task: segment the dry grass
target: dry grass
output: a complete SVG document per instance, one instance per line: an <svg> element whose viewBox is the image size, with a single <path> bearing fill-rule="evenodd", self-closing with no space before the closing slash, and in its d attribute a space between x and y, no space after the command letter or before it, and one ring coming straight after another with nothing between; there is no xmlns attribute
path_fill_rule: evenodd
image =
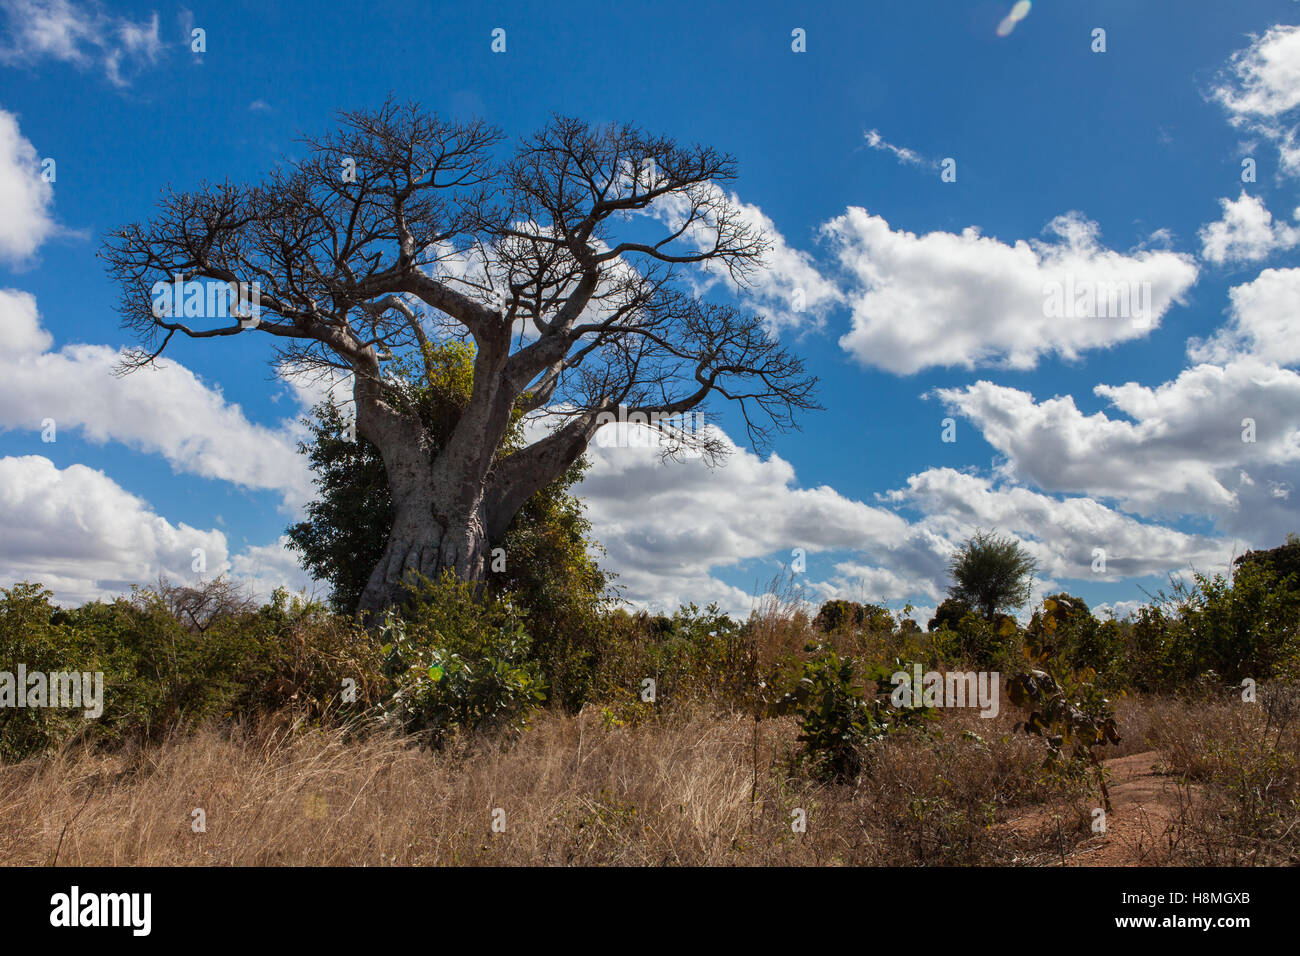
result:
<svg viewBox="0 0 1300 956"><path fill-rule="evenodd" d="M1073 797L1040 778L1034 741L1006 736L1004 722L950 717L938 738L911 736L889 740L872 750L871 773L855 786L819 785L791 767L795 730L788 720L754 722L746 717L680 713L622 727L606 727L597 712L575 716L544 713L521 739L505 748L481 741L440 754L414 749L399 737L378 733L350 739L340 732L293 728L285 717L231 730L210 729L110 755L77 750L0 769L0 859L16 864L82 865L581 865L916 864L1026 862L1056 850L1056 834L1009 836L993 825L1009 808L1030 801L1055 800L1065 809ZM806 833L791 830L795 807L806 811ZM192 832L192 810L206 813L206 833ZM505 832L491 832L494 808L505 811ZM966 726L982 734L982 741L961 735Z"/></svg>
<svg viewBox="0 0 1300 956"><path fill-rule="evenodd" d="M592 707L576 717L545 711L519 740L465 740L440 753L417 749L400 737L379 731L358 736L295 726L287 715L266 718L255 726L216 727L113 753L70 747L57 757L0 768L0 861L17 864L136 865L834 865L1058 864L1096 848L1088 823L1097 798L1087 783L1043 775L1041 741L1012 733L1014 708L989 721L968 712L948 712L929 732L896 734L870 747L864 775L853 785L820 784L800 768L794 723L685 709L616 727ZM1117 703L1125 740L1107 758L1158 750L1157 769L1175 783L1157 857L1165 864L1249 864L1294 862L1299 831L1300 743L1293 724L1280 727L1264 710L1227 701L1125 698ZM191 829L196 807L206 814L206 833ZM805 813L806 832L791 829L796 808ZM493 810L504 811L504 832L492 832Z"/></svg>
<svg viewBox="0 0 1300 956"><path fill-rule="evenodd" d="M1300 737L1293 700L1297 688L1280 684L1262 688L1258 705L1244 705L1221 694L1159 701L1150 708L1151 739L1162 754L1164 769L1175 778L1191 785L1180 789L1176 826L1169 839L1169 859L1172 863L1201 866L1294 865L1300 862Z"/></svg>

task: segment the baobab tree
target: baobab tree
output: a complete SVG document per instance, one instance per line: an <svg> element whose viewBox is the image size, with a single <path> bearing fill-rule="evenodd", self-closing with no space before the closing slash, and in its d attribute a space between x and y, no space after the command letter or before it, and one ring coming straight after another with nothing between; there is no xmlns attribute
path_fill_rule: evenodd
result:
<svg viewBox="0 0 1300 956"><path fill-rule="evenodd" d="M177 335L193 339L259 334L271 336L280 373L322 373L351 379L356 431L380 449L392 495L393 520L388 543L363 592L361 610L378 611L398 599L409 571L431 575L448 568L467 581L483 576L488 542L498 538L523 503L583 455L598 428L612 416L652 421L667 456L693 449L715 462L724 445L707 431L685 428L677 418L718 398L736 403L755 446L793 425L795 410L813 408L814 379L753 311L702 300L683 272L709 268L743 283L760 267L768 242L722 187L736 176L735 160L704 146L684 146L625 124L598 127L560 116L510 149L501 133L479 121L453 122L392 100L377 109L341 113L335 132L302 141L304 157L287 161L258 185L204 184L189 192L165 191L154 219L113 230L101 254L123 290L121 315L140 343L123 355L123 373L151 366ZM474 352L471 394L449 434L433 439L412 409L410 375L433 375L428 363L441 344L459 339ZM214 324L158 289L165 283L231 290L244 309ZM538 419L524 448L502 442L522 415Z"/></svg>

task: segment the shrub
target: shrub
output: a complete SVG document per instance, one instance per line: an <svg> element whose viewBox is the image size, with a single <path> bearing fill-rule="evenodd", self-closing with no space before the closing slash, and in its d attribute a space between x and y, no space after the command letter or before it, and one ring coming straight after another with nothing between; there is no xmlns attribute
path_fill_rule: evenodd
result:
<svg viewBox="0 0 1300 956"><path fill-rule="evenodd" d="M1180 593L1178 612L1194 655L1191 677L1210 669L1233 684L1248 676L1260 681L1294 673L1300 660L1300 589L1286 586L1295 579L1279 580L1275 572L1262 563L1242 563L1231 578L1195 574L1193 588Z"/></svg>
<svg viewBox="0 0 1300 956"><path fill-rule="evenodd" d="M832 600L823 604L813 621L814 628L829 633L851 630L888 633L893 631L895 624L893 617L886 608L875 605L866 605L844 600Z"/></svg>
<svg viewBox="0 0 1300 956"><path fill-rule="evenodd" d="M936 645L945 651L950 662L961 661L985 670L1002 668L1016 658L1021 639L1021 632L1014 619L1008 615L1000 614L990 621L972 611L967 611L962 618L953 625L942 627L937 633Z"/></svg>
<svg viewBox="0 0 1300 956"><path fill-rule="evenodd" d="M1139 610L1128 639L1129 681L1144 689L1166 689L1205 677L1236 684L1247 676L1261 682L1276 678L1288 678L1300 675L1300 587L1293 576L1282 578L1264 561L1249 561L1238 564L1232 577L1194 573L1191 585L1175 581L1169 594L1159 593L1157 603Z"/></svg>
<svg viewBox="0 0 1300 956"><path fill-rule="evenodd" d="M231 707L237 713L266 712L291 707L307 720L318 722L345 722L360 716L384 697L389 689L377 640L350 619L331 613L323 604L289 595L285 589L276 589L270 602L255 612L218 624L216 637L236 641L233 633L229 638L221 631L244 632L258 649L256 672L240 675L241 691Z"/></svg>
<svg viewBox="0 0 1300 956"><path fill-rule="evenodd" d="M521 617L508 602L477 593L476 587L447 573L435 580L422 579L412 590L400 617L390 610L380 629L385 674L393 681L394 692L386 707L388 716L436 746L442 746L454 731L523 730L532 710L545 699L540 665L530 657L531 643Z"/></svg>
<svg viewBox="0 0 1300 956"><path fill-rule="evenodd" d="M1026 654L1035 666L1027 672L1012 677L1008 682L1008 695L1015 705L1032 709L1026 720L1016 725L1016 730L1042 737L1049 748L1045 767L1069 777L1091 768L1107 813L1112 809L1104 771L1094 748L1120 743L1114 708L1096 681L1096 673L1090 667L1075 671L1060 658L1046 650L1034 655L1027 647Z"/></svg>
<svg viewBox="0 0 1300 956"><path fill-rule="evenodd" d="M1300 587L1300 535L1290 533L1284 544L1272 549L1247 552L1236 559L1234 565L1239 568L1245 565L1254 564L1274 574L1278 582L1294 589Z"/></svg>
<svg viewBox="0 0 1300 956"><path fill-rule="evenodd" d="M102 715L87 725L79 711L49 708L0 708L0 758L11 760L51 751L84 731L87 742L102 743L153 737L177 726L190 727L209 719L223 719L288 708L311 721L351 719L382 698L385 688L376 642L349 621L332 616L320 605L277 591L270 604L256 610L233 606L215 615L198 609L211 607L202 594L211 582L184 590L185 607L175 605L178 588L137 590L131 599L89 603L68 611L52 606L50 592L28 583L0 590L0 669L15 672L20 662L30 671L101 671L104 675ZM343 700L345 686L355 690L351 703Z"/></svg>
<svg viewBox="0 0 1300 956"><path fill-rule="evenodd" d="M935 616L928 621L927 629L933 632L944 628L954 632L960 623L967 614L971 613L974 609L968 602L959 598L949 597L943 600L936 609Z"/></svg>
<svg viewBox="0 0 1300 956"><path fill-rule="evenodd" d="M0 670L12 674L16 683L21 664L27 672L100 671L104 669L94 646L75 630L54 621L56 610L51 603L52 593L38 585L20 583L9 589L0 588ZM0 759L8 761L53 751L64 741L85 728L84 711L48 707L30 707L0 706Z"/></svg>
<svg viewBox="0 0 1300 956"><path fill-rule="evenodd" d="M1045 654L1073 672L1090 668L1095 674L1094 682L1100 687L1111 690L1119 689L1123 680L1123 633L1121 627L1113 620L1103 622L1096 619L1082 599L1063 593L1059 593L1045 598L1040 608L1034 612L1025 634L1027 646L1033 655Z"/></svg>
<svg viewBox="0 0 1300 956"><path fill-rule="evenodd" d="M924 709L895 709L877 695L881 681L887 677L885 668L879 669L862 680L855 659L842 657L829 645L811 645L796 688L782 699L774 708L777 713L792 713L798 720L800 728L798 740L804 744L803 756L811 765L816 775L829 781L848 782L857 777L863 768L864 746L927 714Z"/></svg>
<svg viewBox="0 0 1300 956"><path fill-rule="evenodd" d="M1185 642L1185 634L1176 616L1169 615L1159 606L1145 605L1139 608L1129 626L1124 651L1126 684L1142 691L1168 691L1190 669L1191 649Z"/></svg>
<svg viewBox="0 0 1300 956"><path fill-rule="evenodd" d="M702 609L695 604L682 605L672 616L616 611L606 616L603 623L605 643L597 660L592 685L596 699L639 710L640 690L646 678L654 680L656 711L690 699L708 701L721 706L747 706L758 679L752 636L714 603Z"/></svg>

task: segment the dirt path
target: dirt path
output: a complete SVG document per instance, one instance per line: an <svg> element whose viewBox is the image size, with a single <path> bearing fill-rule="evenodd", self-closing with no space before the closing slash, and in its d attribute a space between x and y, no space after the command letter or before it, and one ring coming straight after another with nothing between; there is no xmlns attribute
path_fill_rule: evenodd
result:
<svg viewBox="0 0 1300 956"><path fill-rule="evenodd" d="M1111 812L1106 815L1104 833L1098 833L1065 854L1066 866L1133 866L1158 864L1168 842L1166 833L1180 813L1179 787L1176 778L1160 772L1160 754L1155 750L1105 761L1105 765L1110 771ZM1009 828L1022 832L1054 825L1050 812L1030 811L1009 821Z"/></svg>

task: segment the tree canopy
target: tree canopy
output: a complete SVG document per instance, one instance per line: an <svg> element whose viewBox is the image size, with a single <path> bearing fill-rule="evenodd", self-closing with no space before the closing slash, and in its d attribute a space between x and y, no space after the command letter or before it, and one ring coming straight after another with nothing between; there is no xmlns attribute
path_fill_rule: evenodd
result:
<svg viewBox="0 0 1300 956"><path fill-rule="evenodd" d="M394 511L387 542L362 591L361 605L374 610L397 600L408 571L429 575L447 567L468 580L483 577L488 542L500 539L525 501L569 470L610 414L679 416L716 397L735 404L751 441L759 447L813 404L814 376L771 334L763 317L734 305L705 302L681 270L703 266L745 281L760 265L769 243L724 186L737 175L735 160L706 146L685 146L626 124L599 126L560 116L504 152L503 133L479 121L455 122L391 100L376 109L341 113L337 132L303 140L304 151L255 184L208 183L188 192L165 191L155 218L110 232L102 254L123 291L122 319L142 340L123 366L124 373L150 365L178 335L195 340L262 333L275 343L277 368L345 375L352 384L356 427L383 458ZM402 363L430 384L438 375L438 347L455 340L473 345L473 377L468 399L445 435L429 431L417 408L411 376L393 373ZM680 428L670 419L654 421L669 455L691 448L715 461L726 445L713 431ZM205 317L201 296L159 294L159 286L173 281L230 288L234 317ZM520 414L544 418L529 445L504 455L508 432Z"/></svg>
<svg viewBox="0 0 1300 956"><path fill-rule="evenodd" d="M998 612L1023 606L1029 600L1032 577L1037 563L1016 539L978 530L952 557L949 568L954 583L948 588L950 597L976 608L987 620L992 621Z"/></svg>

